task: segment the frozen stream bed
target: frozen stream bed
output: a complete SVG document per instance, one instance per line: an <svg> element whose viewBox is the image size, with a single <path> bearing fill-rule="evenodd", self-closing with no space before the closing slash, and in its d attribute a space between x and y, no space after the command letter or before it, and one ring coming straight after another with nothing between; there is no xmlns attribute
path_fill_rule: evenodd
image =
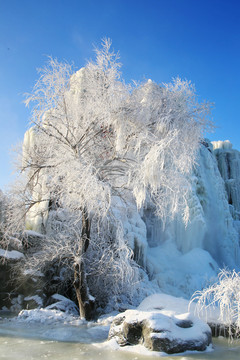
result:
<svg viewBox="0 0 240 360"><path fill-rule="evenodd" d="M98 360L124 360L133 359L131 360L155 359L160 355L157 353L148 353L140 347L135 349L136 352L130 352L123 348L119 352L107 347L103 344L107 337L110 326L103 322L99 323L92 323L86 324L76 318L72 318L68 321L61 319L41 322L17 320L17 318L10 318L0 314L0 359L12 359L37 360L41 359L62 360ZM228 344L227 340L218 338L214 342L214 348L211 352L185 354L173 356L167 356L168 359L195 360L205 360L209 359L214 360L240 360L240 342L235 342Z"/></svg>

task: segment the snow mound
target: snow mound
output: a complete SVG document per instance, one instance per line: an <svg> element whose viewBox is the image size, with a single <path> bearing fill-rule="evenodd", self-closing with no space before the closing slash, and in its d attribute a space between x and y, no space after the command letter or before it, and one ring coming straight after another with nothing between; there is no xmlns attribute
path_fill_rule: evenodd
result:
<svg viewBox="0 0 240 360"><path fill-rule="evenodd" d="M27 310L23 310L19 313L18 318L18 320L23 321L25 321L29 323L37 322L45 324L49 324L61 321L62 322L70 322L76 319L72 316L62 311L58 310L46 309L41 308L39 309Z"/></svg>
<svg viewBox="0 0 240 360"><path fill-rule="evenodd" d="M79 312L77 307L75 303L69 299L59 294L56 294L52 295L53 300L57 300L58 301L46 307L47 310L58 310L77 316L79 316Z"/></svg>
<svg viewBox="0 0 240 360"><path fill-rule="evenodd" d="M165 294L153 294L144 299L138 307L137 309L140 311L149 311L160 310L171 311L176 314L187 313L188 311L189 301L182 298L177 298L173 296Z"/></svg>

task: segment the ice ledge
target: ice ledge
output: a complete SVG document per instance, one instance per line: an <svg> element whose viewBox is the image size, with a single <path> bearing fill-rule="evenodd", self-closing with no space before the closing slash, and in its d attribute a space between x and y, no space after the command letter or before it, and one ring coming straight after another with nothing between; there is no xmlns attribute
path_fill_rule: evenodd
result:
<svg viewBox="0 0 240 360"><path fill-rule="evenodd" d="M213 150L220 149L231 150L233 145L232 144L229 140L222 141L220 140L218 141L213 141L211 142L213 146Z"/></svg>

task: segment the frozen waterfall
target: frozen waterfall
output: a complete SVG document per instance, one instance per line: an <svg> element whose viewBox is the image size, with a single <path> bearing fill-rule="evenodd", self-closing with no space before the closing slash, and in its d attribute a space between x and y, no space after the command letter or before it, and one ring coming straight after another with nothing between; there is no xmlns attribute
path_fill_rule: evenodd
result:
<svg viewBox="0 0 240 360"><path fill-rule="evenodd" d="M225 267L239 269L240 260L239 253L239 236L236 229L240 229L239 223L239 204L240 188L239 184L240 154L237 150L232 150L229 142L224 142L222 148L218 141L218 148L214 151L215 146L206 140L201 146L197 162L192 175L191 182L192 186L188 201L190 212L190 221L186 228L180 217L170 222L163 228L161 222L154 214L154 208L147 207L144 212L144 218L146 225L148 246L146 258L147 268L151 281L165 292L179 296L190 296L192 292L203 287L211 278L216 276L219 267Z"/></svg>

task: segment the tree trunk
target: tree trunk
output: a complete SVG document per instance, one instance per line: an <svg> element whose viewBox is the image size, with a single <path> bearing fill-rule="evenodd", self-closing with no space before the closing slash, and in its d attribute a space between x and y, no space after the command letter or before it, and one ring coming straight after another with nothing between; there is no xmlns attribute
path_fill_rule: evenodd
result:
<svg viewBox="0 0 240 360"><path fill-rule="evenodd" d="M91 298L89 294L87 283L86 276L84 268L84 264L83 260L80 260L80 263L75 263L74 268L74 286L76 293L77 298L79 307L80 317L85 319L88 321L92 319L93 318L94 302Z"/></svg>
<svg viewBox="0 0 240 360"><path fill-rule="evenodd" d="M74 265L74 286L76 293L77 298L79 307L80 315L81 318L85 318L87 320L92 320L94 313L94 298L90 296L88 288L86 275L84 266L84 262L85 254L87 250L89 245L90 235L90 222L86 208L82 212L82 229L80 249L78 256L78 261Z"/></svg>

